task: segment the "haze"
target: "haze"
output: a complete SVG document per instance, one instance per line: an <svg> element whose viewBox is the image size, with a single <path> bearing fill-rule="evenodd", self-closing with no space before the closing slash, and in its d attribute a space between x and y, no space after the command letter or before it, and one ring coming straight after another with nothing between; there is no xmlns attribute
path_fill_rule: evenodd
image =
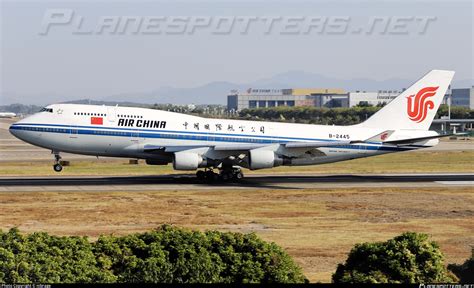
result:
<svg viewBox="0 0 474 288"><path fill-rule="evenodd" d="M166 87L191 88L219 81L231 82L240 85L256 83L270 83L273 76L290 71L299 71L280 85L299 85L297 77L303 73L350 81L366 78L378 81L395 78L413 82L431 69L451 69L456 71L455 83L466 86L472 83L473 62L472 1L320 1L316 2L274 1L247 2L161 1L157 2L113 1L18 2L4 1L2 5L1 74L1 102L35 103L89 98L102 99L118 94L138 95L152 91L163 91ZM353 34L351 25L348 33L331 34L323 33L283 35L277 32L266 34L251 25L247 34L235 33L216 35L205 29L199 33L186 33L178 35L109 34L75 35L71 25L53 26L47 35L40 35L44 14L49 9L72 9L76 16L83 16L85 26L94 26L102 16L166 16L209 17L255 16L310 17L314 16L335 17L349 17L352 25L365 27L370 17L401 16L418 17L433 16L437 19L431 23L424 34L415 33L412 28L409 34ZM223 102L229 86L224 85L219 103ZM188 94L176 94L185 103ZM326 83L322 82L311 85L318 88ZM402 87L385 87L397 89Z"/></svg>

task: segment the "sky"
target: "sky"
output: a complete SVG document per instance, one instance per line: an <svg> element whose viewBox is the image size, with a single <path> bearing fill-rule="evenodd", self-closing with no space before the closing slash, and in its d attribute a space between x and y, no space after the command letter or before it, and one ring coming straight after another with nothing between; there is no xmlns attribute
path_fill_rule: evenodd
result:
<svg viewBox="0 0 474 288"><path fill-rule="evenodd" d="M456 71L456 79L473 79L473 1L277 1L8 1L2 0L1 5L0 95L10 94L25 97L39 97L46 94L62 95L66 98L87 98L134 92L144 92L167 86L181 88L193 87L216 81L247 83L289 71L302 71L345 79L366 78L381 80L392 78L416 79L431 69L451 69ZM245 29L244 21L253 21ZM125 25L126 17L132 19ZM140 21L142 26L132 26ZM274 21L271 27L267 26L270 21Z"/></svg>

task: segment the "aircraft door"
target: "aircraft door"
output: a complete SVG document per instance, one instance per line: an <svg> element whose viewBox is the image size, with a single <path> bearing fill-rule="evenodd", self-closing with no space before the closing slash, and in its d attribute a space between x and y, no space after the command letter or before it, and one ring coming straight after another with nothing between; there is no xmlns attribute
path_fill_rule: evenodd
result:
<svg viewBox="0 0 474 288"><path fill-rule="evenodd" d="M69 137L72 139L77 139L78 137L78 128L74 126L70 126Z"/></svg>
<svg viewBox="0 0 474 288"><path fill-rule="evenodd" d="M135 129L131 131L131 141L135 143L138 143L140 139L140 134L138 130Z"/></svg>
<svg viewBox="0 0 474 288"><path fill-rule="evenodd" d="M116 107L107 107L107 118L109 122L115 122L117 117L116 116Z"/></svg>

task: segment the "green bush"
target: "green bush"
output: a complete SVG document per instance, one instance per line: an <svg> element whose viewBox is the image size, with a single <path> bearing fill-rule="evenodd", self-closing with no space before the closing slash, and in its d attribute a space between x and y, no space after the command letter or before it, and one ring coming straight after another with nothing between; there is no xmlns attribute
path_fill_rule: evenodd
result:
<svg viewBox="0 0 474 288"><path fill-rule="evenodd" d="M76 282L82 283L87 282L109 282L114 281L115 276L108 271L99 269L96 264L97 264L96 258L92 251L92 246L85 237L61 237L51 236L46 233L35 233L28 235L22 235L15 227L7 233L0 232L0 283L24 283L39 282L43 283Z"/></svg>
<svg viewBox="0 0 474 288"><path fill-rule="evenodd" d="M286 253L275 244L262 241L254 234L226 233L211 231L203 233L186 230L164 225L153 231L120 237L112 236L102 236L95 242L89 242L86 237L64 237L52 236L45 233L35 233L28 235L21 235L16 228L5 233L0 231L0 283L23 282L61 283L142 282L177 283L299 283L307 281L300 269Z"/></svg>
<svg viewBox="0 0 474 288"><path fill-rule="evenodd" d="M455 277L451 276L444 265L443 256L438 246L435 242L429 241L428 235L408 232L384 242L368 243L358 244L352 249L345 264L339 264L332 278L334 283L428 283L451 282L455 281Z"/></svg>
<svg viewBox="0 0 474 288"><path fill-rule="evenodd" d="M456 264L450 264L448 265L448 269L454 273L459 279L461 283L474 283L474 249L473 247L471 258L466 260L463 264L460 265Z"/></svg>

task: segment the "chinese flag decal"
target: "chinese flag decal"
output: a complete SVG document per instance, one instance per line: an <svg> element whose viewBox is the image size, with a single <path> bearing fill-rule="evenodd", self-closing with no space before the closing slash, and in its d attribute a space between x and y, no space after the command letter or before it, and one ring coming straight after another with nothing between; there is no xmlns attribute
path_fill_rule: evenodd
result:
<svg viewBox="0 0 474 288"><path fill-rule="evenodd" d="M91 124L96 125L103 125L103 117L91 117Z"/></svg>

